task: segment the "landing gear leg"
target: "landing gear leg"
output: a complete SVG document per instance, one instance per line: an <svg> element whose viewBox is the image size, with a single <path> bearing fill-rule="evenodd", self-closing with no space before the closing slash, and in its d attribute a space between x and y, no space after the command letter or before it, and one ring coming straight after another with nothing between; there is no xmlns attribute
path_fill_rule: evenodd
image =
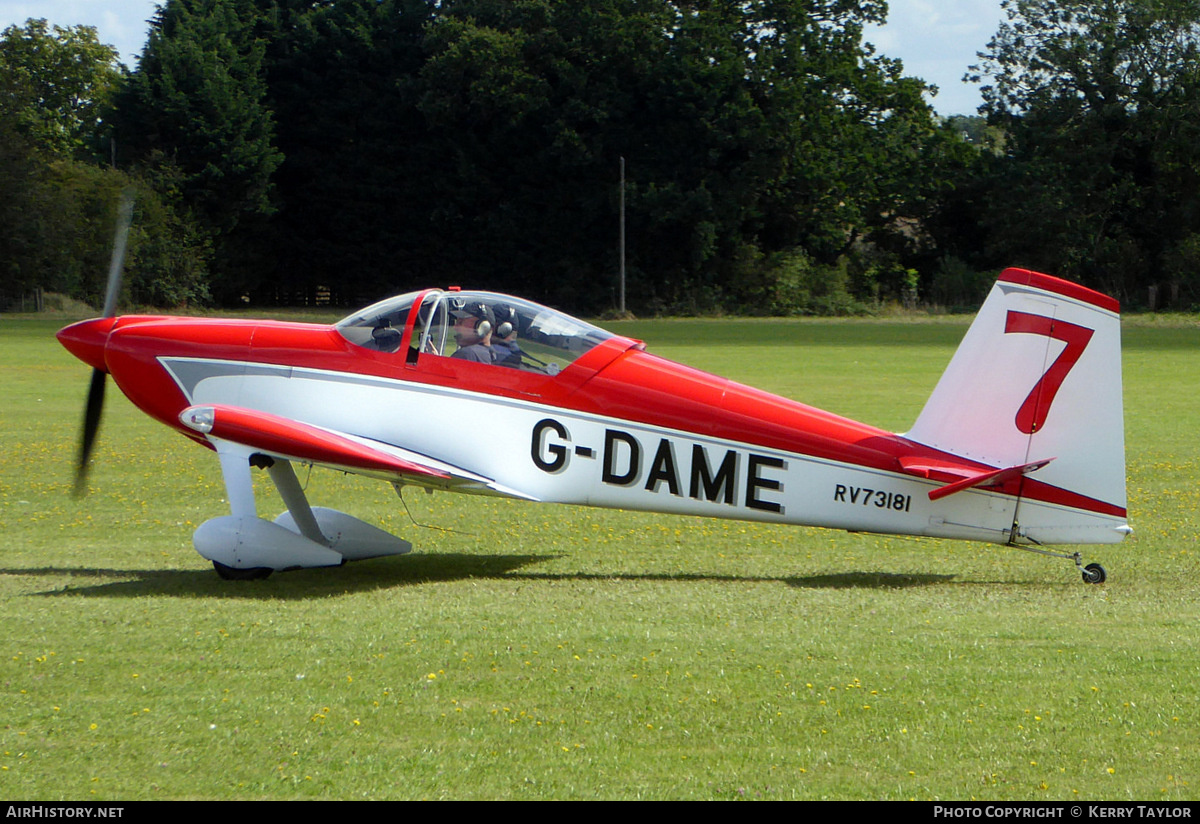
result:
<svg viewBox="0 0 1200 824"><path fill-rule="evenodd" d="M231 515L210 519L199 526L193 536L193 544L200 555L212 562L218 575L224 580L253 580L267 577L277 569L339 566L346 556L331 549L320 529L288 462L269 458L241 445L214 439L231 509ZM300 512L298 519L302 529L320 539L316 541L300 531L257 517L251 473L251 466L267 468L278 467L272 473L285 500Z"/></svg>
<svg viewBox="0 0 1200 824"><path fill-rule="evenodd" d="M1091 563L1085 567L1082 562L1082 555L1078 552L1069 554L1054 552L1035 547L1025 546L1010 543L1009 545L1020 550L1048 556L1073 560L1082 577L1083 582L1091 584L1103 584L1107 579L1107 573L1103 566L1097 563Z"/></svg>

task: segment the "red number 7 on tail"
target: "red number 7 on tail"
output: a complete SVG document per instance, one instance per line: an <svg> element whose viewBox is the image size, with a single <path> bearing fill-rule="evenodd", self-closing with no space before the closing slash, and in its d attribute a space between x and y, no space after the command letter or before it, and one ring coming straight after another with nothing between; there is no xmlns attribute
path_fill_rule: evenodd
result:
<svg viewBox="0 0 1200 824"><path fill-rule="evenodd" d="M1093 335L1094 330L1064 321L1038 315L1010 310L1007 314L1005 333L1026 333L1040 335L1064 342L1066 346L1034 386L1018 410L1015 420L1018 430L1026 434L1032 434L1042 428L1055 397L1067 375L1078 361Z"/></svg>

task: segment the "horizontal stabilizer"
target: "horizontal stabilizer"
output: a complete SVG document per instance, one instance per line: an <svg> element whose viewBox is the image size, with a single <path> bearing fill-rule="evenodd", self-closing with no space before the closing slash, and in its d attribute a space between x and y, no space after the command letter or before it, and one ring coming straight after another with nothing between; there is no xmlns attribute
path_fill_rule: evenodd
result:
<svg viewBox="0 0 1200 824"><path fill-rule="evenodd" d="M951 483L970 478L991 470L983 468L978 464L971 462L922 456L920 457L901 457L898 461L903 472L912 476Z"/></svg>
<svg viewBox="0 0 1200 824"><path fill-rule="evenodd" d="M999 486L1012 479L1035 471L1046 466L1053 458L1030 463L986 472L973 475L932 490L928 494L929 500L934 501L971 488Z"/></svg>

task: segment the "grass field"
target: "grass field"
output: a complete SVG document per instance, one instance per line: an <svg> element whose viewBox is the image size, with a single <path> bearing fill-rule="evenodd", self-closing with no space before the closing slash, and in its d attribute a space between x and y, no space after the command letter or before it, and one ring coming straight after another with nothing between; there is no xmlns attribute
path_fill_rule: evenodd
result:
<svg viewBox="0 0 1200 824"><path fill-rule="evenodd" d="M1109 570L1107 585L1085 586L1071 563L1001 548L425 494L406 495L415 527L387 485L314 470L310 499L346 510L414 541L414 554L238 584L223 583L190 546L195 525L227 512L216 457L140 414L112 386L87 500L70 498L71 468L89 371L57 345L52 334L63 320L0 317L0 689L0 797L8 799L791 798L1176 800L1200 798L1200 547L1196 508L1200 490L1200 326L1187 320L1126 319L1123 342L1131 537L1119 547L1084 549ZM610 324L658 353L893 430L909 427L967 326L964 318L921 321L663 321ZM259 489L264 513L282 509L268 483Z"/></svg>

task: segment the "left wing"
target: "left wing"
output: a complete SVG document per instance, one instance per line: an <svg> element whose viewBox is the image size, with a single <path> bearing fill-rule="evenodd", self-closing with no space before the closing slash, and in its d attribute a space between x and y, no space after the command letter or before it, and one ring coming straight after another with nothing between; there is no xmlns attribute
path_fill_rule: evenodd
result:
<svg viewBox="0 0 1200 824"><path fill-rule="evenodd" d="M522 492L498 484L494 480L438 460L393 445L260 411L222 404L189 406L179 414L180 421L190 429L209 438L240 444L270 456L303 463L313 463L337 470L428 487L439 487L456 491L497 494L531 500L537 500Z"/></svg>

